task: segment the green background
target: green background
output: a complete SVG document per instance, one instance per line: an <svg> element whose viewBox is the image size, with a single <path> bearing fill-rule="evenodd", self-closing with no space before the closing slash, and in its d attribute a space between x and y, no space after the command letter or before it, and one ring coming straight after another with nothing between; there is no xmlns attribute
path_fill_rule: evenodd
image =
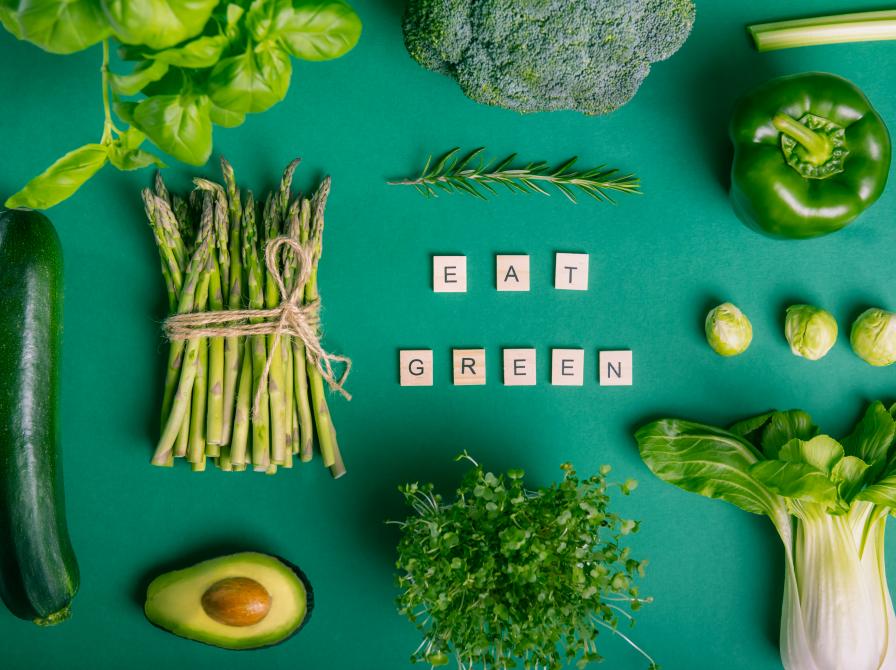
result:
<svg viewBox="0 0 896 670"><path fill-rule="evenodd" d="M700 2L693 36L672 60L657 65L633 102L606 118L560 113L525 116L468 102L452 81L419 68L402 49L399 0L356 1L366 29L359 47L338 62L297 64L287 100L235 130L215 130L215 153L233 161L239 182L258 191L270 188L291 157L304 157L297 183L307 189L326 172L334 178L320 278L328 347L353 356L352 401L331 402L349 475L334 482L318 462L270 477L150 467L166 348L158 329L166 306L157 257L138 194L151 174L104 172L51 214L63 241L66 259L62 419L68 512L83 582L70 623L41 630L0 610L3 670L54 668L277 668L398 670L420 638L394 611L392 573L396 532L382 521L405 514L396 487L407 480L431 480L450 490L463 470L451 458L464 447L491 468L523 467L536 485L555 480L565 459L587 472L610 462L619 478L636 477L642 486L618 508L643 522L636 554L652 561L642 589L656 600L640 614L634 636L667 670L778 669L776 641L782 583L782 551L768 521L684 492L654 479L642 465L629 435L639 422L667 413L723 423L773 407L807 408L824 428L837 434L854 421L867 399L893 398L894 369L871 369L852 354L845 334L853 317L869 306L894 308L893 251L896 247L896 186L850 229L819 240L793 243L764 239L737 222L725 197L730 153L725 128L734 98L771 76L816 69L834 72L855 81L896 129L896 46L889 42L756 54L742 33L745 23L796 15L887 6L889 2L802 1ZM285 645L252 653L231 653L177 639L150 626L141 615L142 594L151 575L202 558L246 547L279 554L301 565L316 585L317 607L308 628ZM0 192L8 195L66 150L100 137L99 47L68 57L50 55L0 35L3 151ZM605 162L642 177L644 196L620 198L618 206L502 194L486 204L461 195L428 200L383 182L418 170L429 152L484 144L497 156L517 150L524 159L562 160L576 154L588 165ZM782 334L783 309L794 300L817 303L833 311L845 333L827 358L814 364L790 355ZM709 306L731 299L751 317L756 338L747 354L732 360L716 357L702 340L702 318ZM501 383L500 349L506 346L535 346L540 359L537 388L504 388ZM469 293L439 296L430 290L430 256L436 252L468 255ZM497 293L494 289L494 253L529 253L533 264L531 293ZM595 375L598 348L632 348L636 381L632 388L600 388ZM549 385L549 350L558 345L586 348L586 384L580 389ZM591 253L589 292L557 292L551 287L555 251ZM450 348L486 347L489 382L484 387L451 387ZM431 388L398 387L398 348L433 348L436 384ZM642 670L644 662L618 641L600 637L610 669ZM214 164L200 170L175 166L165 172L172 189L186 190L193 174L220 177Z"/></svg>

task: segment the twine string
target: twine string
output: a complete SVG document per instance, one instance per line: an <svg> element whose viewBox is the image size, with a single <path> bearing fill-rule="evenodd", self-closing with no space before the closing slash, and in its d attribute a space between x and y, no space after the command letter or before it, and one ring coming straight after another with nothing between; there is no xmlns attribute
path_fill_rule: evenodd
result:
<svg viewBox="0 0 896 670"><path fill-rule="evenodd" d="M267 270L275 281L281 301L279 306L267 309L222 310L171 315L165 320L163 328L168 340L193 340L200 337L223 337L273 334L274 336L256 392L253 405L253 416L257 417L263 390L268 384L274 352L284 335L297 338L303 343L307 362L316 368L331 389L340 393L348 400L352 396L343 388L351 369L351 358L327 352L321 344L320 299L304 303L305 288L313 273L314 253L309 247L288 236L279 236L267 242L265 248L265 262ZM298 260L299 273L291 290L285 284L281 259L287 251L293 252ZM338 376L334 366L344 365L342 373Z"/></svg>

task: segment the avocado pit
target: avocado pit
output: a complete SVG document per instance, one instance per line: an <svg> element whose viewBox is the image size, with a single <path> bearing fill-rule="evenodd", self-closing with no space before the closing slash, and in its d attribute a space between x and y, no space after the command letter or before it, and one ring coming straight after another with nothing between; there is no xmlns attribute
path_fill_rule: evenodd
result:
<svg viewBox="0 0 896 670"><path fill-rule="evenodd" d="M239 627L250 626L258 623L266 617L271 607L271 595L258 581L245 577L229 577L216 582L206 590L201 599L202 606L207 615L216 621L225 625Z"/></svg>

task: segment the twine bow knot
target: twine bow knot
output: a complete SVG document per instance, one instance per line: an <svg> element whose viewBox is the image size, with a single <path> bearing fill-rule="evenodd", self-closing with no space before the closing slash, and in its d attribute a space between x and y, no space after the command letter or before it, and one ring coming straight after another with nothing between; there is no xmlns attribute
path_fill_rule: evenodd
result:
<svg viewBox="0 0 896 670"><path fill-rule="evenodd" d="M171 315L164 323L164 330L169 340L191 340L201 337L221 337L274 334L255 396L252 413L257 416L260 401L270 375L273 353L284 335L297 338L303 343L307 362L316 368L332 390L339 392L348 400L352 397L343 387L351 369L351 360L347 357L327 352L322 346L320 331L320 299L304 303L305 287L312 275L314 263L314 253L309 247L288 236L281 236L269 240L265 247L265 264L278 289L281 301L279 306L267 309L224 310ZM286 248L298 258L299 272L291 289L287 287L283 275L282 251ZM338 377L334 366L344 365L344 369Z"/></svg>

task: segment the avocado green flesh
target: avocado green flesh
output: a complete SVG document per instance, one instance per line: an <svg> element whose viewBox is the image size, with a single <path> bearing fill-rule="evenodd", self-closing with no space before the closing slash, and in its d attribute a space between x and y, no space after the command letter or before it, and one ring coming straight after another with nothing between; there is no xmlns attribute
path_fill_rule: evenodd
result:
<svg viewBox="0 0 896 670"><path fill-rule="evenodd" d="M308 595L305 585L292 568L274 557L256 553L242 553L205 561L189 568L164 574L155 579L148 587L144 613L152 623L181 637L228 649L249 649L276 644L293 634L303 623L307 613ZM260 583L271 596L271 607L264 619L254 625L237 627L220 623L206 614L201 602L203 594L218 581L233 577L247 577Z"/></svg>

